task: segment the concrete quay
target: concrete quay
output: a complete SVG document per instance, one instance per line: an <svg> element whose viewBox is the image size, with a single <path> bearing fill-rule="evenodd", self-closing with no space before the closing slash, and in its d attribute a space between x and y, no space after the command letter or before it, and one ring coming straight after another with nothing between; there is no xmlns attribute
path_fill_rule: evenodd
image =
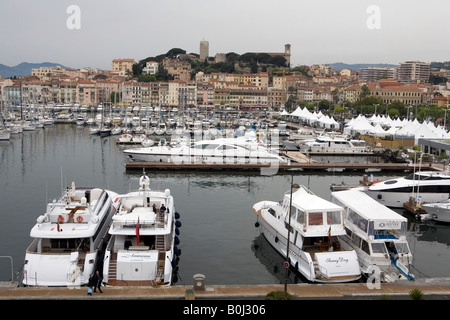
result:
<svg viewBox="0 0 450 320"><path fill-rule="evenodd" d="M115 287L102 287L103 293L98 292L88 297L86 287L71 288L63 287L17 287L17 283L3 281L0 285L0 300L86 300L90 299L107 300L211 300L263 300L269 292L277 290L284 290L284 284L244 285L206 285L204 290L193 290L193 285L176 285L169 287L149 287L145 286L137 287L127 286ZM426 278L413 281L406 280L380 284L377 288L373 282L371 286L366 283L313 284L308 283L296 284L288 284L287 291L297 300L307 299L312 300L330 299L335 300L378 300L384 295L394 299L412 300L408 293L415 288L423 293L425 300L450 300L450 278Z"/></svg>

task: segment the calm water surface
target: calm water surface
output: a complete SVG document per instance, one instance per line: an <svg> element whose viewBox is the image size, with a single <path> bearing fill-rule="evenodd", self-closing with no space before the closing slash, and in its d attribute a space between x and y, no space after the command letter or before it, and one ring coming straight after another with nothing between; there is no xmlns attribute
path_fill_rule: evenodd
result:
<svg viewBox="0 0 450 320"><path fill-rule="evenodd" d="M284 282L285 272L282 266L283 258L276 253L259 234L258 230L254 227L255 219L252 207L255 202L262 200L280 200L284 192L289 189L291 175L262 176L257 173L243 173L167 172L148 172L153 189L171 189L182 224L179 247L181 251L177 284L192 284L192 276L197 273L204 273L207 284L266 284ZM55 125L12 137L11 142L0 143L0 256L12 256L14 273L21 270L26 249L31 241L29 233L39 215L43 214L49 199L59 196L63 187L68 186L73 181L78 185L106 187L121 194L137 188L140 172L125 170L126 158L122 154L123 147L116 145L116 137L102 137L89 135L89 128L73 125ZM415 274L420 277L450 277L450 226L431 223L418 223L410 215L400 210L398 212L409 218L408 239L414 258ZM333 174L312 174L296 173L293 182L305 185L318 195L326 199L330 198L330 183L356 183L361 179L361 175ZM0 257L0 281L10 280L11 270L10 259ZM290 273L290 282L303 282L300 277ZM376 179L385 179L391 176L377 176Z"/></svg>

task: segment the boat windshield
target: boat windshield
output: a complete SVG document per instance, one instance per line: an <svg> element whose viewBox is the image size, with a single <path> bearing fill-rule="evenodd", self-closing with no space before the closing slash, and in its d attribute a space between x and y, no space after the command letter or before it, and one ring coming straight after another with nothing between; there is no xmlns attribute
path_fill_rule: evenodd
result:
<svg viewBox="0 0 450 320"><path fill-rule="evenodd" d="M308 225L322 225L326 222L327 225L336 224L341 224L341 212L339 211L332 211L330 212L310 212L308 215Z"/></svg>

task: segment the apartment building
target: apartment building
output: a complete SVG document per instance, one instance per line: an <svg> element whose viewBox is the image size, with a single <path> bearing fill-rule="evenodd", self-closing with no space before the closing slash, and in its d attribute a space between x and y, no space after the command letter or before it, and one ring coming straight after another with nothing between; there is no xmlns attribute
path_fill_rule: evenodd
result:
<svg viewBox="0 0 450 320"><path fill-rule="evenodd" d="M112 71L117 74L121 76L125 76L131 72L132 74L132 67L134 63L135 65L135 60L133 59L114 59L112 62Z"/></svg>
<svg viewBox="0 0 450 320"><path fill-rule="evenodd" d="M278 110L280 109L284 102L283 91L281 88L275 87L268 87L267 90L267 103L268 107Z"/></svg>
<svg viewBox="0 0 450 320"><path fill-rule="evenodd" d="M53 67L47 67L33 68L30 75L38 77L40 81L46 81L50 80L52 76L56 76L64 74L64 69L60 66L57 66Z"/></svg>
<svg viewBox="0 0 450 320"><path fill-rule="evenodd" d="M417 61L408 61L400 64L398 68L398 77L397 77L399 81L415 81L413 82L421 81L425 82L428 81L431 73L430 68L430 63L428 63Z"/></svg>
<svg viewBox="0 0 450 320"><path fill-rule="evenodd" d="M97 93L96 88L96 83L92 81L88 80L79 80L78 83L78 98L77 103L84 105L95 105L99 99L97 99L96 94ZM106 99L104 100L100 100L99 102L101 103L106 101Z"/></svg>
<svg viewBox="0 0 450 320"><path fill-rule="evenodd" d="M214 85L209 82L197 82L197 105L200 106L210 106L214 105L214 89L215 89Z"/></svg>
<svg viewBox="0 0 450 320"><path fill-rule="evenodd" d="M148 61L142 71L143 74L154 74L158 73L159 67L159 66L158 62L154 61Z"/></svg>
<svg viewBox="0 0 450 320"><path fill-rule="evenodd" d="M121 84L118 80L111 79L107 78L109 79L105 79L97 80L95 81L96 85L95 84L96 93L95 95L98 100L99 104L103 102L108 101L119 103L120 101ZM113 98L111 95L114 93Z"/></svg>
<svg viewBox="0 0 450 320"><path fill-rule="evenodd" d="M22 103L27 104L47 103L52 101L51 88L51 82L31 80L32 81L22 81L20 91L21 89L21 95Z"/></svg>
<svg viewBox="0 0 450 320"><path fill-rule="evenodd" d="M382 78L392 79L396 79L397 77L397 68L385 67L369 67L367 68L362 68L360 71L360 78L369 81L374 81L378 80Z"/></svg>
<svg viewBox="0 0 450 320"><path fill-rule="evenodd" d="M187 61L183 61L181 60L167 58L163 60L162 64L169 74L173 76L174 80L183 81L189 81L191 77L191 64Z"/></svg>

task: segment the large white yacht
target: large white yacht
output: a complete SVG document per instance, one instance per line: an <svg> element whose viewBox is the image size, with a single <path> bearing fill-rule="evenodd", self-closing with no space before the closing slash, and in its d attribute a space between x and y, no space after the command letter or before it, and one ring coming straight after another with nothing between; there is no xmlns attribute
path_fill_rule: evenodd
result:
<svg viewBox="0 0 450 320"><path fill-rule="evenodd" d="M361 270L367 277L379 277L372 280L383 282L392 282L396 280L403 279L413 280L414 276L411 272L412 254L410 250L406 239L407 219L373 199L363 192L356 189L352 189L343 191L332 192L332 202L344 207L346 236L341 238L341 247L349 249L354 249L358 254Z"/></svg>
<svg viewBox="0 0 450 320"><path fill-rule="evenodd" d="M260 201L253 206L257 219L256 225L271 245L284 257L288 256L290 265L310 282L332 283L337 282L349 282L358 280L361 276L357 255L354 249L347 249L343 250L340 246L340 238L345 235L343 220L343 208L319 197L303 186L301 186L292 193L292 202L290 191L286 192L282 203L271 201Z"/></svg>
<svg viewBox="0 0 450 320"><path fill-rule="evenodd" d="M192 164L196 163L209 164L262 164L283 163L287 161L276 153L268 148L256 138L252 136L242 136L234 138L222 138L211 140L202 140L184 144L174 147L165 145L130 149L122 151L133 161L162 162L169 162L179 164Z"/></svg>
<svg viewBox="0 0 450 320"><path fill-rule="evenodd" d="M111 191L99 188L85 187L76 187L73 182L71 188L67 188L60 198L51 202L47 206L45 214L38 217L37 222L30 232L30 236L34 239L26 251L23 273L23 284L27 286L75 286L87 284L90 276L96 269L99 256L103 253L106 245L106 238L112 217L116 210L113 199L118 195Z"/></svg>
<svg viewBox="0 0 450 320"><path fill-rule="evenodd" d="M148 176L144 174L140 179L140 189L118 196L120 204L119 209L114 216L110 230L111 237L106 250L103 271L104 282L111 286L138 285L170 285L172 281L173 271L176 266L177 245L179 240L177 235L181 226L178 213L175 209L174 200L169 189L163 191L151 190Z"/></svg>
<svg viewBox="0 0 450 320"><path fill-rule="evenodd" d="M420 199L420 203L443 202L450 198L450 172L448 171L443 172L427 171L419 171L403 177L395 178L373 184L365 190L367 194L381 203L389 207L396 208L403 208L403 204L409 201L410 198L416 199Z"/></svg>
<svg viewBox="0 0 450 320"><path fill-rule="evenodd" d="M337 135L325 135L327 134L318 136L314 139L309 139L300 144L300 149L305 152L318 153L331 153L348 154L361 153L369 151L367 144L363 140L351 139L345 136Z"/></svg>

